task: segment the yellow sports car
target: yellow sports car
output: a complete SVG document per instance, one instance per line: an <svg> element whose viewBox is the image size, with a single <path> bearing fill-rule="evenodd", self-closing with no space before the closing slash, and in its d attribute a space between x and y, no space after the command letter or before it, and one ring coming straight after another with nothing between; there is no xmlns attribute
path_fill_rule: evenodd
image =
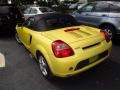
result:
<svg viewBox="0 0 120 90"><path fill-rule="evenodd" d="M36 15L36 16L28 18L24 24L18 24L16 27L16 34L15 36L18 43L21 43L30 51L31 55L39 61L40 70L43 76L47 78L51 78L54 76L62 77L66 77L80 73L100 63L106 59L107 58L108 58L111 51L112 44L110 38L109 40L108 34L104 31L92 27L81 25L78 23L76 21L72 16L64 14L54 13L50 13L48 14Z"/></svg>

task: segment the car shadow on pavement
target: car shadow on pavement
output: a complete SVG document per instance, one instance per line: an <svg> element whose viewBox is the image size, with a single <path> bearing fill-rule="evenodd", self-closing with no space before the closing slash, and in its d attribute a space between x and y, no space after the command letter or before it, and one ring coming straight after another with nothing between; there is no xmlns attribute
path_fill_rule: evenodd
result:
<svg viewBox="0 0 120 90"><path fill-rule="evenodd" d="M79 89L86 90L91 90L89 89L96 90L105 90L103 89L109 90L107 89L112 90L120 90L120 70L119 72L120 68L120 63L115 62L112 60L106 60L106 61L95 67L83 73L69 78L61 79L57 78L53 81L51 82L55 84L53 85L56 86L58 88L60 88L60 90L81 90Z"/></svg>

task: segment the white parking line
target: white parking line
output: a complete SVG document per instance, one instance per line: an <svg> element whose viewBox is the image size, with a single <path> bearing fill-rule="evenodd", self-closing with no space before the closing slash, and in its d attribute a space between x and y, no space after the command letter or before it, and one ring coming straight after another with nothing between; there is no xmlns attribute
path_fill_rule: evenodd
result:
<svg viewBox="0 0 120 90"><path fill-rule="evenodd" d="M3 67L5 67L5 58L3 54L1 52L0 55L0 68Z"/></svg>

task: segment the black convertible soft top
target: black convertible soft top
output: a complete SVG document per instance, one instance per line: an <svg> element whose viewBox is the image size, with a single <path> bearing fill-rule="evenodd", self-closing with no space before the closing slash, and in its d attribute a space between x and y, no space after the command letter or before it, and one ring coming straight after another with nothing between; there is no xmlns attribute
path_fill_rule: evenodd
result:
<svg viewBox="0 0 120 90"><path fill-rule="evenodd" d="M52 18L63 17L67 17L74 18L70 15L61 13L48 13L44 14L40 14L33 16L38 18L39 16L39 20L41 18L45 18L43 19L48 18Z"/></svg>
<svg viewBox="0 0 120 90"><path fill-rule="evenodd" d="M30 19L31 19L31 23L32 24L29 23L27 24L31 24L29 25L30 26L33 28L38 30L39 31L45 31L61 28L73 26L80 25L71 15L59 13L48 13L44 14L39 14L28 18L27 21L29 22ZM33 18L32 20L31 18Z"/></svg>

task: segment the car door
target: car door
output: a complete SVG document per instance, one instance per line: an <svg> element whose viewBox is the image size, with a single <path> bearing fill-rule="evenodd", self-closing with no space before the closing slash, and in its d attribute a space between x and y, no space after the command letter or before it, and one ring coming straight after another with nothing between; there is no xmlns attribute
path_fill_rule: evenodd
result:
<svg viewBox="0 0 120 90"><path fill-rule="evenodd" d="M90 21L91 23L92 18L94 17L89 14L91 14L93 9L95 5L94 3L89 3L91 4L88 4L83 7L79 10L77 12L79 13L76 13L75 17L80 23L85 24L89 24Z"/></svg>
<svg viewBox="0 0 120 90"><path fill-rule="evenodd" d="M21 37L20 35L22 43L26 46L25 47L29 49L30 47L32 36L33 29L32 31L34 24L34 20L36 20L32 17L30 17L23 25L21 31Z"/></svg>
<svg viewBox="0 0 120 90"><path fill-rule="evenodd" d="M109 16L110 8L109 7L109 3L105 2L98 2L97 4L96 2L95 8L94 6L93 12L88 15L91 16L91 23L90 21L89 25L93 25L94 26L99 27L100 24L106 22L108 20Z"/></svg>
<svg viewBox="0 0 120 90"><path fill-rule="evenodd" d="M78 16L79 22L81 22L81 23L93 26L99 26L100 22L101 24L102 19L107 19L108 15L109 17L108 11L109 13L109 4L104 2L97 2L99 3L95 3L89 4L82 8L80 14Z"/></svg>

